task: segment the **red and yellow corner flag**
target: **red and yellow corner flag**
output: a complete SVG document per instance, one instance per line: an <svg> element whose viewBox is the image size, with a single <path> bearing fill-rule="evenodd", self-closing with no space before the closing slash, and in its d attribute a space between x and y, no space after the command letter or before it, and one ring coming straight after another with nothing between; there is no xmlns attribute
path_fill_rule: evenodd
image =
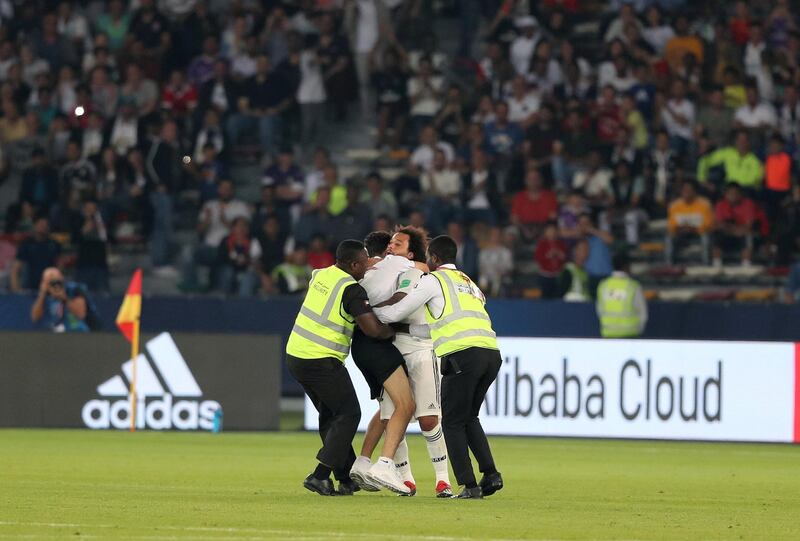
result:
<svg viewBox="0 0 800 541"><path fill-rule="evenodd" d="M137 382L137 360L139 353L139 334L141 310L142 276L141 269L137 269L134 273L116 319L116 324L121 332L131 344L132 376L130 382L130 431L135 432L137 414L137 398L136 394Z"/></svg>
<svg viewBox="0 0 800 541"><path fill-rule="evenodd" d="M136 337L134 335L135 326L139 323L141 311L142 274L141 269L137 269L132 278L116 319L116 325L129 342L133 342Z"/></svg>

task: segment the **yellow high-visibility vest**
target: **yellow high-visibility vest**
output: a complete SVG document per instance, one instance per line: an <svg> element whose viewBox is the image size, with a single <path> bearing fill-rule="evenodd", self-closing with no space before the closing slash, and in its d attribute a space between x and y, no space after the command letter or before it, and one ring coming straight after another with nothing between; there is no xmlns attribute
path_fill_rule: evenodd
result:
<svg viewBox="0 0 800 541"><path fill-rule="evenodd" d="M434 316L428 307L426 314L436 355L440 357L471 347L478 347L498 350L496 335L484 306L485 300L479 290L465 274L456 270L441 268L431 273L439 281L445 300L444 310L439 317Z"/></svg>
<svg viewBox="0 0 800 541"><path fill-rule="evenodd" d="M354 320L343 310L342 299L345 288L349 285L356 283L355 279L334 265L314 272L304 300L287 343L286 352L292 356L307 359L330 357L336 358L343 362L348 355L354 327Z"/></svg>
<svg viewBox="0 0 800 541"><path fill-rule="evenodd" d="M635 295L639 286L638 282L628 277L612 277L602 280L598 288L597 299L597 309L600 320L601 336L608 338L622 338L635 337L640 334L640 317L635 308Z"/></svg>

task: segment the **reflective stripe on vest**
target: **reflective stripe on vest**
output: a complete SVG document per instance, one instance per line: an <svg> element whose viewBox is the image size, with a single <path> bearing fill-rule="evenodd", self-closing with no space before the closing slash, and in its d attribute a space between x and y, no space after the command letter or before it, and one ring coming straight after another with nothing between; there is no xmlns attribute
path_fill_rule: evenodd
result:
<svg viewBox="0 0 800 541"><path fill-rule="evenodd" d="M348 319L342 312L342 298L345 287L356 282L352 277L334 265L314 272L306 296L298 314L293 328L287 343L286 352L296 357L309 359L331 357L344 361L348 354L355 322Z"/></svg>
<svg viewBox="0 0 800 541"><path fill-rule="evenodd" d="M639 284L631 278L623 277L612 277L602 281L598 289L598 314L600 319L601 335L608 338L621 338L638 336L640 332L640 319L635 307L635 295Z"/></svg>
<svg viewBox="0 0 800 541"><path fill-rule="evenodd" d="M471 347L479 347L498 350L495 332L492 329L490 318L484 309L484 300L473 293L473 285L468 277L461 272L449 269L441 269L431 273L438 280L442 289L445 301L444 312L437 318L426 309L426 318L430 327L435 353L440 357ZM464 284L458 288L457 283Z"/></svg>

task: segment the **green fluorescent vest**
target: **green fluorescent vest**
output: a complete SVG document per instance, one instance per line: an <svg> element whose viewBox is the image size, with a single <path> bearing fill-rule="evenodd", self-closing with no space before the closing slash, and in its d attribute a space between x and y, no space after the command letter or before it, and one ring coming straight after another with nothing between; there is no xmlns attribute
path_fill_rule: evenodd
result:
<svg viewBox="0 0 800 541"><path fill-rule="evenodd" d="M344 362L348 354L355 322L342 311L342 297L346 286L357 283L351 276L334 265L315 272L287 343L286 352L292 356L307 359L332 357Z"/></svg>
<svg viewBox="0 0 800 541"><path fill-rule="evenodd" d="M449 269L440 269L431 273L439 282L442 289L445 301L443 313L437 318L427 309L426 314L436 355L440 357L471 347L478 347L490 349L498 349L496 335L492 328L491 321L484 307L484 299L476 297L472 292L472 284L469 278L460 271Z"/></svg>
<svg viewBox="0 0 800 541"><path fill-rule="evenodd" d="M634 337L639 335L640 318L636 312L634 304L635 294L639 284L634 280L627 277L610 277L601 282L598 289L597 299L598 313L600 318L601 336L607 338L619 338Z"/></svg>

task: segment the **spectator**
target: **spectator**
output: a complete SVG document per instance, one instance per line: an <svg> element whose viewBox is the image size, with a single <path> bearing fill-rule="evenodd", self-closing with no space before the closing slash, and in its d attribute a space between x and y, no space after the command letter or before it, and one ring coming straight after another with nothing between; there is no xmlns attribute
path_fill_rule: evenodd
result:
<svg viewBox="0 0 800 541"><path fill-rule="evenodd" d="M421 173L431 170L434 164L435 151L440 149L443 153L447 163L452 162L455 157L455 153L453 147L449 143L438 140L438 134L433 126L425 126L419 133L419 145L412 153L410 157L410 162L415 168L417 172Z"/></svg>
<svg viewBox="0 0 800 541"><path fill-rule="evenodd" d="M715 147L721 147L724 143L728 141L733 125L733 116L729 108L725 107L723 91L721 87L714 87L707 96L707 104L700 107L697 117L697 122L695 126L695 135L702 133L706 133Z"/></svg>
<svg viewBox="0 0 800 541"><path fill-rule="evenodd" d="M81 150L80 143L73 140L68 143L67 148L67 161L61 168L59 174L59 190L61 194L62 203L68 198L70 193L76 193L82 198L94 195L96 188L96 168L94 164L81 156Z"/></svg>
<svg viewBox="0 0 800 541"><path fill-rule="evenodd" d="M662 121L670 138L671 147L680 155L686 154L694 131L695 113L694 104L686 98L685 86L681 80L674 80L671 87L671 95L662 110Z"/></svg>
<svg viewBox="0 0 800 541"><path fill-rule="evenodd" d="M217 124L212 128L218 132L219 124L219 116L231 113L237 114L237 86L229 75L227 62L221 59L213 61L211 77L203 83L195 86L199 88L197 112L205 116L207 126L208 122L207 112L212 109L218 113Z"/></svg>
<svg viewBox="0 0 800 541"><path fill-rule="evenodd" d="M479 282L478 247L474 240L466 233L462 223L456 221L452 221L447 224L446 234L454 240L457 246L457 260L456 265L460 270L475 280ZM422 226L410 223L416 227Z"/></svg>
<svg viewBox="0 0 800 541"><path fill-rule="evenodd" d="M164 87L161 96L161 106L162 110L169 111L181 118L192 112L198 103L198 95L195 87L187 82L184 72L180 69L176 69L171 72L169 81Z"/></svg>
<svg viewBox="0 0 800 541"><path fill-rule="evenodd" d="M88 199L83 202L81 210L82 223L71 233L71 240L77 249L77 254L75 272L76 280L86 285L90 291L109 292L109 273L107 257L108 233L96 201L92 199Z"/></svg>
<svg viewBox="0 0 800 541"><path fill-rule="evenodd" d="M277 291L283 295L299 295L304 293L307 289L312 276L312 270L307 261L307 248L303 245L298 243L288 257L286 261L273 269L271 277Z"/></svg>
<svg viewBox="0 0 800 541"><path fill-rule="evenodd" d="M353 184L349 184L345 189L346 205L342 212L336 215L331 219L329 235L325 235L331 239L334 246L343 240L364 238L369 233L372 222L371 212L367 205L360 202L361 193L359 187Z"/></svg>
<svg viewBox="0 0 800 541"><path fill-rule="evenodd" d="M223 135L223 131L220 124L220 114L216 109L212 108L206 110L203 116L203 123L195 139L195 143L192 158L197 165L202 165L204 162L204 146L210 143L215 149L217 156L222 155L225 150L225 143Z"/></svg>
<svg viewBox="0 0 800 541"><path fill-rule="evenodd" d="M514 195L511 208L511 223L517 227L523 238L529 241L533 241L537 239L546 223L557 218L558 204L555 194L551 191L544 188L540 172L535 168L530 168L526 173L525 189Z"/></svg>
<svg viewBox="0 0 800 541"><path fill-rule="evenodd" d="M257 129L262 152L269 155L276 145L281 126L281 113L291 105L293 98L292 91L271 66L270 59L266 54L258 57L256 75L243 84L243 90L237 100L236 112L227 119L227 130L229 139L233 144L237 143L242 133Z"/></svg>
<svg viewBox="0 0 800 541"><path fill-rule="evenodd" d="M417 74L408 80L407 94L409 98L411 120L414 128L414 132L419 133L424 126L432 122L436 114L440 110L444 93L444 79L440 76L434 74L432 62L428 56L420 59Z"/></svg>
<svg viewBox="0 0 800 541"><path fill-rule="evenodd" d="M17 249L16 256L10 275L10 287L12 292L33 291L42 283L42 277L45 269L56 266L61 252L61 246L55 241L50 238L49 220L43 216L39 216L34 221L32 235L21 243Z"/></svg>
<svg viewBox="0 0 800 541"><path fill-rule="evenodd" d="M272 271L283 262L287 240L286 235L277 216L273 214L266 217L261 223L260 229L256 230L253 243L257 242L260 249L260 256L256 263L256 269L259 280L260 288L264 293L273 294L276 290L271 275Z"/></svg>
<svg viewBox="0 0 800 541"><path fill-rule="evenodd" d="M89 332L89 303L82 284L69 281L65 281L63 274L55 267L49 267L43 273L40 283L37 297L31 309L31 320L35 323L42 322L54 332Z"/></svg>
<svg viewBox="0 0 800 541"><path fill-rule="evenodd" d="M32 153L30 166L23 171L19 197L19 204L26 203L31 205L39 212L47 213L58 200L59 192L57 172L49 165L44 149L35 148Z"/></svg>
<svg viewBox="0 0 800 541"><path fill-rule="evenodd" d="M512 43L510 49L510 60L517 74L522 75L526 75L537 44L542 37L538 30L538 25L536 19L530 16L521 16L514 22L520 33Z"/></svg>
<svg viewBox="0 0 800 541"><path fill-rule="evenodd" d="M393 149L399 147L407 121L409 111L408 90L408 59L404 49L397 44L390 48L384 53L382 69L377 69L374 65L372 77L376 95L378 116L376 147L381 148L388 143Z"/></svg>
<svg viewBox="0 0 800 541"><path fill-rule="evenodd" d="M0 143L4 144L14 143L26 138L30 135L27 124L24 117L20 115L18 107L12 99L4 99L2 103L3 116L0 119Z"/></svg>
<svg viewBox="0 0 800 541"><path fill-rule="evenodd" d="M317 18L320 31L317 53L323 73L326 94L333 107L335 120L339 123L345 119L349 102L355 99L358 87L355 80L355 72L351 52L346 39L337 32L332 14L326 13Z"/></svg>
<svg viewBox="0 0 800 541"><path fill-rule="evenodd" d="M589 254L586 263L585 268L589 276L589 289L593 298L599 282L611 274L613 270L611 258L611 253L609 245L613 242L613 237L610 233L597 229L590 215L585 213L579 219L579 227L584 239L588 240L589 250Z"/></svg>
<svg viewBox="0 0 800 541"><path fill-rule="evenodd" d="M132 99L128 98L120 101L119 112L112 124L109 139L109 143L115 150L119 156L124 156L131 149L139 143L140 134L136 108Z"/></svg>
<svg viewBox="0 0 800 541"><path fill-rule="evenodd" d="M278 203L288 209L300 203L303 197L304 182L302 170L295 162L292 148L287 146L280 149L274 164L267 168L262 179L262 185L269 184L276 186L276 194Z"/></svg>
<svg viewBox="0 0 800 541"><path fill-rule="evenodd" d="M625 239L628 244L633 246L638 245L640 231L648 220L648 216L643 207L643 199L645 195L645 188L644 181L641 177L632 175L632 164L623 160L616 164L615 174L610 181L613 197L609 208L603 215L609 228L623 226Z"/></svg>
<svg viewBox="0 0 800 541"><path fill-rule="evenodd" d="M445 153L442 149L437 149L434 154L434 160L432 169L422 174L420 178L420 184L425 197L424 201L426 220L429 224L432 232L438 232L449 219L456 214L458 202L461 190L461 181L459 175L449 164Z"/></svg>
<svg viewBox="0 0 800 541"><path fill-rule="evenodd" d="M668 42L674 35L674 29L663 21L662 12L657 5L651 4L647 9L645 13L646 27L642 29L642 36L653 49L657 55L662 55Z"/></svg>
<svg viewBox="0 0 800 541"><path fill-rule="evenodd" d="M222 241L230 232L230 227L235 219L241 217L250 219L250 212L247 205L242 201L235 199L234 184L229 180L222 180L218 187L218 199L206 202L201 209L198 223L197 230L202 239L201 243L194 247L189 256L185 261L183 276L183 289L194 290L198 289L197 266L203 266L209 269L208 289L213 289L218 285L217 258L218 247Z"/></svg>
<svg viewBox="0 0 800 541"><path fill-rule="evenodd" d="M790 196L796 175L794 170L792 158L785 149L785 144L780 134L776 134L771 137L764 169L765 190L764 197L767 214L770 223L776 223L782 218L781 213L782 204L786 198Z"/></svg>
<svg viewBox="0 0 800 541"><path fill-rule="evenodd" d="M689 27L689 18L685 15L679 15L676 19L674 24L675 32L675 36L668 40L665 47L664 54L665 59L671 71L678 71L684 60L685 54L690 54L695 57L698 64L702 64L704 57L704 46L702 40L696 36L690 34Z"/></svg>
<svg viewBox="0 0 800 541"><path fill-rule="evenodd" d="M736 252L740 254L742 266L750 266L754 244L754 238L756 223L759 218L759 210L755 202L750 198L744 195L741 186L735 183L731 183L726 186L723 199L717 202L715 209L715 216L716 220L713 253L713 266L722 267L722 257L727 252Z"/></svg>
<svg viewBox="0 0 800 541"><path fill-rule="evenodd" d="M740 130L735 137L735 145L722 148L711 154L707 163L708 168L721 166L724 171L725 182L737 184L744 188L755 190L760 188L763 180L764 168L762 163L750 149L750 141L746 132ZM707 173L698 179L703 183L707 181Z"/></svg>
<svg viewBox="0 0 800 541"><path fill-rule="evenodd" d="M226 294L236 293L243 298L253 296L257 287L256 261L261 258L261 248L258 242L250 238L248 218L240 216L234 219L230 228L230 232L221 242L218 248L220 287L221 291Z"/></svg>
<svg viewBox="0 0 800 541"><path fill-rule="evenodd" d="M479 222L491 225L496 223L497 217L495 209L500 207L499 196L497 192L497 181L494 173L488 166L487 154L482 149L476 149L472 154L469 171L463 175L461 179L462 201L464 209L464 216L467 223Z"/></svg>
<svg viewBox="0 0 800 541"><path fill-rule="evenodd" d="M294 240L296 244L308 245L315 234L329 234L332 223L332 217L329 209L331 205L331 188L326 184L318 188L315 192L313 197L304 207L302 213L294 227Z"/></svg>
<svg viewBox="0 0 800 541"><path fill-rule="evenodd" d="M367 175L366 184L366 190L361 197L361 202L367 205L370 209L373 221L380 216L385 216L394 221L398 218L398 208L396 200L393 194L389 190L385 189L382 177L378 172L373 172Z"/></svg>
<svg viewBox="0 0 800 541"><path fill-rule="evenodd" d="M534 256L536 262L538 266L538 281L543 299L554 299L560 297L558 278L567 260L567 247L558 237L558 227L554 221L550 221L544 227L542 236L537 243Z"/></svg>
<svg viewBox="0 0 800 541"><path fill-rule="evenodd" d="M763 144L769 131L777 127L777 118L774 109L771 104L760 99L758 90L755 85L748 85L746 88L746 103L737 109L734 116L734 123L737 128L746 130L751 138L751 142L756 144L758 149Z"/></svg>
<svg viewBox="0 0 800 541"><path fill-rule="evenodd" d="M324 84L323 74L316 49L312 48L305 48L300 55L300 82L297 90L296 99L300 107L302 122L302 142L304 146L309 147L318 143L322 131L324 127L324 110L327 97Z"/></svg>
<svg viewBox="0 0 800 541"><path fill-rule="evenodd" d="M202 53L193 59L188 68L188 78L190 83L195 86L199 86L203 85L218 75L217 70L218 41L215 36L209 35L204 38L202 48Z"/></svg>
<svg viewBox="0 0 800 541"><path fill-rule="evenodd" d="M588 274L585 268L589 253L589 244L586 239L581 239L575 245L572 250L572 259L566 263L558 279L559 293L566 302L589 302L591 299Z"/></svg>
<svg viewBox="0 0 800 541"><path fill-rule="evenodd" d="M587 199L591 206L601 208L606 206L611 200L612 195L610 182L612 174L610 170L603 166L602 156L599 150L594 149L590 152L588 157L587 164L584 170L577 172L573 180L573 188L581 190L583 194Z"/></svg>
<svg viewBox="0 0 800 541"><path fill-rule="evenodd" d="M322 234L315 234L312 238L308 251L307 261L309 266L313 269L321 269L329 267L335 263L335 259L332 252L328 249L326 237Z"/></svg>
<svg viewBox="0 0 800 541"><path fill-rule="evenodd" d="M655 148L650 152L645 161L649 187L649 195L657 210L666 209L667 202L671 200L675 174L680 166L680 158L670 146L668 132L660 131L656 134L655 143ZM701 181L705 181L704 177Z"/></svg>
<svg viewBox="0 0 800 541"><path fill-rule="evenodd" d="M499 296L510 281L514 268L513 251L507 246L503 244L502 230L498 227L491 227L486 243L480 250L478 258L478 265L480 278L479 285L482 291L493 297Z"/></svg>
<svg viewBox="0 0 800 541"><path fill-rule="evenodd" d="M523 134L518 125L509 121L508 116L508 105L504 102L498 102L495 106L495 119L486 125L484 131L486 142L486 150L493 158L507 161L514 155L523 140Z"/></svg>
<svg viewBox="0 0 800 541"><path fill-rule="evenodd" d="M668 227L665 246L665 255L667 264L673 264L675 248L694 240L699 240L701 247L701 259L704 264L708 264L709 256L709 234L714 225L714 216L710 202L697 194L697 184L692 181L684 181L681 187L681 197L670 204L668 215Z"/></svg>

